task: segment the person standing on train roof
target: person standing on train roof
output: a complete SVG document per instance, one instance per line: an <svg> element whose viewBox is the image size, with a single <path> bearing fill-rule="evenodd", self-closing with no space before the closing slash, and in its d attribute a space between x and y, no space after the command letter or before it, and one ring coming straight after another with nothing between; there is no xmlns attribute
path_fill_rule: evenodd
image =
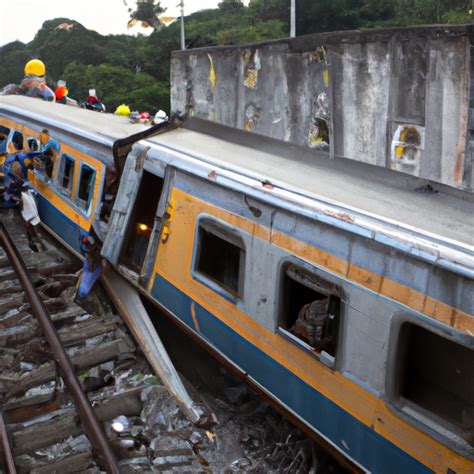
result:
<svg viewBox="0 0 474 474"><path fill-rule="evenodd" d="M86 100L87 101L82 102L81 106L89 110L92 110L100 112L104 112L107 110L106 109L105 105L98 100L97 93L95 89L89 89L89 94Z"/></svg>
<svg viewBox="0 0 474 474"><path fill-rule="evenodd" d="M40 158L42 162L45 174L51 179L55 162L60 152L60 146L58 142L50 137L49 129L43 129L40 135L40 141L41 145L40 150Z"/></svg>
<svg viewBox="0 0 474 474"><path fill-rule="evenodd" d="M32 59L26 63L24 70L25 75L20 85L10 84L3 88L0 95L24 95L30 97L36 97L48 101L55 101L55 93L46 85L46 68L44 63L38 59Z"/></svg>
<svg viewBox="0 0 474 474"><path fill-rule="evenodd" d="M67 90L66 82L63 80L59 80L57 84L57 89L56 87L55 94L56 102L59 103L63 104L67 104L68 88Z"/></svg>

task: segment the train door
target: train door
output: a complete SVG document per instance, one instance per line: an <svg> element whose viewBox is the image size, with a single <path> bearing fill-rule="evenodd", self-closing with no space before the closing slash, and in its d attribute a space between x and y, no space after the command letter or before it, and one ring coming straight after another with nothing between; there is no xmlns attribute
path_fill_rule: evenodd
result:
<svg viewBox="0 0 474 474"><path fill-rule="evenodd" d="M133 208L128 223L120 254L120 263L139 277L141 284L146 274L147 263L154 252L161 226L161 218L158 209L159 202L163 194L164 182L164 178L143 170L143 173Z"/></svg>

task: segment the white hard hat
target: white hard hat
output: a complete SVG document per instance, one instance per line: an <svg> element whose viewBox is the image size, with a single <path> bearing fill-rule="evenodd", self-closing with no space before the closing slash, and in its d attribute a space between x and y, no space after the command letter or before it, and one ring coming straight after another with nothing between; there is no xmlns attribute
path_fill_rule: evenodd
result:
<svg viewBox="0 0 474 474"><path fill-rule="evenodd" d="M168 118L167 113L160 109L155 115L154 118L154 123L157 124L164 122L168 120Z"/></svg>

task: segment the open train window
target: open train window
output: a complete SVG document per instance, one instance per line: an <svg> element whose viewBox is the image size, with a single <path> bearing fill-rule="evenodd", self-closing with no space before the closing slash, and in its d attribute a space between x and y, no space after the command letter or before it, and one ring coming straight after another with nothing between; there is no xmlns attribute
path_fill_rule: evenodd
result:
<svg viewBox="0 0 474 474"><path fill-rule="evenodd" d="M27 140L27 142L28 148L30 152L37 152L40 150L41 146L40 142L37 138L31 137L30 136Z"/></svg>
<svg viewBox="0 0 474 474"><path fill-rule="evenodd" d="M245 246L242 238L232 230L214 221L204 219L199 221L195 262L195 271L198 277L203 276L205 282L214 289L218 287L224 291L224 296L238 297L242 297L243 293L243 288L245 268Z"/></svg>
<svg viewBox="0 0 474 474"><path fill-rule="evenodd" d="M82 164L79 182L79 186L77 196L77 203L80 208L87 212L92 198L95 178L95 170L86 164Z"/></svg>
<svg viewBox="0 0 474 474"><path fill-rule="evenodd" d="M11 141L13 146L17 151L21 151L24 147L23 143L24 143L23 135L22 133L18 131L14 131Z"/></svg>
<svg viewBox="0 0 474 474"><path fill-rule="evenodd" d="M301 267L292 264L282 267L281 299L279 317L279 332L313 353L320 354L324 351L329 356L329 360L333 363L336 354L341 306L341 290L335 285Z"/></svg>
<svg viewBox="0 0 474 474"><path fill-rule="evenodd" d="M397 381L395 392L395 396L406 411L415 411L423 417L436 421L451 428L472 446L474 446L474 351L472 347L467 347L415 324L406 322L401 325L398 342Z"/></svg>
<svg viewBox="0 0 474 474"><path fill-rule="evenodd" d="M6 145L8 141L8 137L10 132L10 129L4 126L0 125L0 153L4 153L6 149Z"/></svg>
<svg viewBox="0 0 474 474"><path fill-rule="evenodd" d="M68 196L70 196L72 191L74 172L74 168L75 160L71 157L67 155L63 154L61 158L58 177L58 183L61 188L62 192Z"/></svg>

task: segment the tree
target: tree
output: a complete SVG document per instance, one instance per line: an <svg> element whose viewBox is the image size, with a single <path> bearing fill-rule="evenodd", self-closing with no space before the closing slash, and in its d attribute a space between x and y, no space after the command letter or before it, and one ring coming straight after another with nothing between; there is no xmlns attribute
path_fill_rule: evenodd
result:
<svg viewBox="0 0 474 474"><path fill-rule="evenodd" d="M158 81L150 75L140 72L134 72L124 67L107 64L102 64L98 66L85 65L76 61L69 64L66 68L63 75L69 87L71 97L75 98L79 101L85 100L89 89L94 88L99 98L107 107L108 111L113 111L120 103L125 103L135 110L155 112L160 109L169 110L169 83Z"/></svg>
<svg viewBox="0 0 474 474"><path fill-rule="evenodd" d="M158 17L162 13L166 10L161 6L161 5L160 0L135 0L135 9L129 8L129 11L131 19L129 22L129 27L138 21L140 21L146 26L150 26L156 30L162 28L162 25ZM124 0L125 5L127 5L127 0Z"/></svg>
<svg viewBox="0 0 474 474"><path fill-rule="evenodd" d="M229 13L235 13L239 11L242 11L245 7L242 1L240 0L223 0L218 4L218 8L223 11Z"/></svg>

